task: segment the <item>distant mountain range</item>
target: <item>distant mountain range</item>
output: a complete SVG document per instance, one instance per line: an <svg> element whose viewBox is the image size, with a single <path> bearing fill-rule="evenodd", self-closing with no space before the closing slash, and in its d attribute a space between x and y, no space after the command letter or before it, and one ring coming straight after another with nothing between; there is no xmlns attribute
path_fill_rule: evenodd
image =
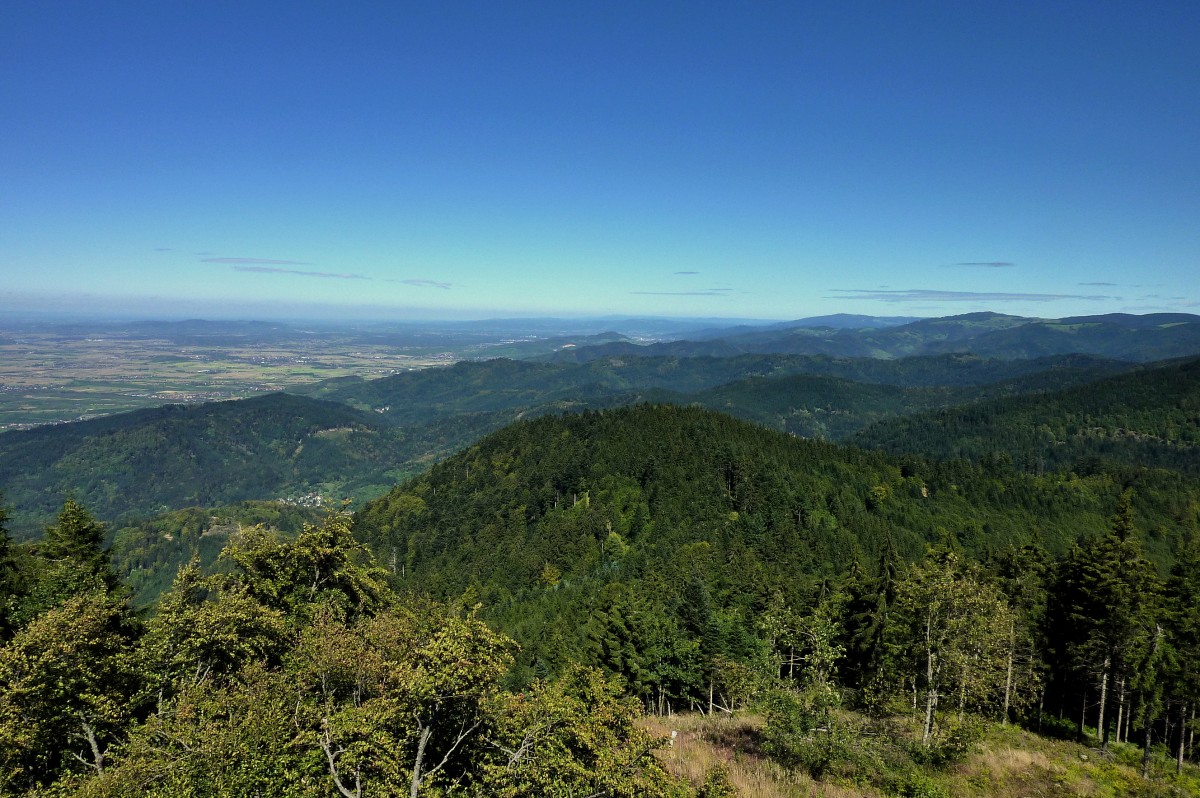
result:
<svg viewBox="0 0 1200 798"><path fill-rule="evenodd" d="M23 539L36 535L66 496L75 496L105 520L124 522L190 506L208 506L318 492L333 502L346 495L367 500L479 438L520 418L649 402L704 406L801 437L844 440L895 452L976 459L1002 453L1021 467L1070 467L1086 456L1194 472L1196 368L1184 361L1149 369L1144 361L1200 352L1200 317L1181 314L1115 315L1044 320L987 313L917 321L854 316L825 317L739 331L725 338L641 345L625 340L570 346L547 358L474 360L375 379L343 378L249 400L143 410L78 423L0 434L0 488L14 534ZM232 334L269 333L271 328L247 325ZM179 334L195 334L195 323L184 322Z"/></svg>
<svg viewBox="0 0 1200 798"><path fill-rule="evenodd" d="M635 354L686 357L706 356L725 357L752 352L884 358L964 352L1002 359L1021 359L1072 353L1143 362L1200 354L1200 316L1185 314L1115 314L1057 319L1037 319L986 312L892 324L871 317L836 317L836 323L821 324L806 320L752 329L737 327L725 332L706 330L694 338L640 346L626 341L560 351L548 357L553 360L581 362L600 357ZM862 326L852 326L860 318L868 319Z"/></svg>

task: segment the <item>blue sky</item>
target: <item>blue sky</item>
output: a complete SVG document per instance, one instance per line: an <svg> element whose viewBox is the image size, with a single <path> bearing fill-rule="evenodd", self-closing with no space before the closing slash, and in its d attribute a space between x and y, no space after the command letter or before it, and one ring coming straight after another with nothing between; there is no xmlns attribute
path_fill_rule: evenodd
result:
<svg viewBox="0 0 1200 798"><path fill-rule="evenodd" d="M626 314L790 318L837 312L932 316L988 309L1031 316L1200 309L1200 2L1157 2L505 3L13 2L0 5L0 311L38 308L160 315L366 315L400 318Z"/></svg>

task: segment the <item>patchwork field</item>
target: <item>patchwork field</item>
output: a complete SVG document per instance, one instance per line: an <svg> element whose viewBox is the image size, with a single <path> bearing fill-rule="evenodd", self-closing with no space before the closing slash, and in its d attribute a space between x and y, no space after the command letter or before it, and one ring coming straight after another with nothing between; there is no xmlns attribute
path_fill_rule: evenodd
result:
<svg viewBox="0 0 1200 798"><path fill-rule="evenodd" d="M121 330L81 332L58 329L0 330L0 430L79 420L150 406L239 398L330 378L345 376L377 377L457 360L456 352L416 345L363 341L360 336L330 331L304 336L282 336L270 341L248 336L217 337L209 342L198 336L160 335Z"/></svg>

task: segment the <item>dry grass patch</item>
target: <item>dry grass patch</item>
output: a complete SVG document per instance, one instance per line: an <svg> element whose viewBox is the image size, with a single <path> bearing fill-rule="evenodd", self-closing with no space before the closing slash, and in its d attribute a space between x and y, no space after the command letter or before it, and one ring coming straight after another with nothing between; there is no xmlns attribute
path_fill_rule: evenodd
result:
<svg viewBox="0 0 1200 798"><path fill-rule="evenodd" d="M698 789L712 770L722 766L740 798L881 798L881 793L872 789L816 782L805 774L786 770L762 755L758 748L759 733L765 722L761 716L745 714L710 716L684 714L668 717L647 717L643 724L651 733L669 739L675 731L674 743L658 752L659 758L673 775L685 779Z"/></svg>

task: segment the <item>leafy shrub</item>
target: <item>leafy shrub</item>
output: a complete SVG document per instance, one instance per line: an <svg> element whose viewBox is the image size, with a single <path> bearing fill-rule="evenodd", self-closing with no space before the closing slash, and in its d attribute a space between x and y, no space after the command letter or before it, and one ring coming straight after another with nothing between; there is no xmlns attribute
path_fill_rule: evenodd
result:
<svg viewBox="0 0 1200 798"><path fill-rule="evenodd" d="M893 787L896 794L902 798L951 798L947 790L940 785L929 776L919 771L913 770L902 774Z"/></svg>
<svg viewBox="0 0 1200 798"><path fill-rule="evenodd" d="M982 737L984 732L983 725L976 719L967 719L936 736L926 745L915 743L911 746L911 755L914 762L940 768L946 767L963 761Z"/></svg>
<svg viewBox="0 0 1200 798"><path fill-rule="evenodd" d="M698 793L696 798L736 798L737 792L730 779L728 772L724 766L719 765L707 773L704 783Z"/></svg>

